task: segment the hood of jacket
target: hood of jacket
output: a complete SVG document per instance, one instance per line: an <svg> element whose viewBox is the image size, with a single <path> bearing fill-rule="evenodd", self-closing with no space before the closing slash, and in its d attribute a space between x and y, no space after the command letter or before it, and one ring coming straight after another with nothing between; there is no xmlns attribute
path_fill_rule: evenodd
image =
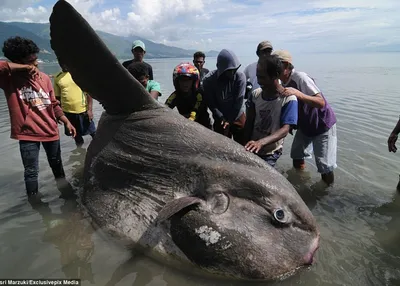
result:
<svg viewBox="0 0 400 286"><path fill-rule="evenodd" d="M236 69L237 71L241 65L238 58L237 57L233 51L227 49L223 49L218 55L217 60L217 74L219 78L226 70L232 69Z"/></svg>

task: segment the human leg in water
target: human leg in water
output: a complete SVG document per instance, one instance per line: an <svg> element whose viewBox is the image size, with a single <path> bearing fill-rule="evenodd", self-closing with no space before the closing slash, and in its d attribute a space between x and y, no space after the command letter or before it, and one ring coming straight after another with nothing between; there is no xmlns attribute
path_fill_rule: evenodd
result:
<svg viewBox="0 0 400 286"><path fill-rule="evenodd" d="M24 179L26 190L28 197L38 194L38 184L39 162L39 158L40 142L28 141L19 141L21 157L23 163L24 169Z"/></svg>
<svg viewBox="0 0 400 286"><path fill-rule="evenodd" d="M60 142L61 141L57 140L55 141L45 142L41 142L46 152L48 162L52 170L53 174L56 179L65 178L65 174L62 162L61 155L61 151Z"/></svg>
<svg viewBox="0 0 400 286"><path fill-rule="evenodd" d="M336 162L337 152L337 144L336 127L336 123L326 132L322 134L315 137L313 141L313 144L315 159L318 171L321 175L322 180L327 184L330 185L334 182L334 175L333 171L337 166Z"/></svg>
<svg viewBox="0 0 400 286"><path fill-rule="evenodd" d="M293 167L298 170L304 170L306 166L305 165L305 159L311 157L311 154L309 154L310 150L312 150L310 146L312 142L312 138L309 137L304 135L300 130L297 130L293 141L291 149L291 153L290 155L293 161Z"/></svg>

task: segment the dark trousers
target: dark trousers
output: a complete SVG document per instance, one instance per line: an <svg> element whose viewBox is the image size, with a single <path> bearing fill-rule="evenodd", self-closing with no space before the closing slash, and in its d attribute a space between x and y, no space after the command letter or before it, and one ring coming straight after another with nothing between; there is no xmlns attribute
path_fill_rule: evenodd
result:
<svg viewBox="0 0 400 286"><path fill-rule="evenodd" d="M39 162L40 143L42 143L44 149L46 153L48 162L52 170L53 174L56 179L61 178L65 178L65 175L61 158L60 140L55 141L46 142L24 141L19 141L21 156L24 167L24 178L26 189L28 195L36 194L38 191L38 184Z"/></svg>
<svg viewBox="0 0 400 286"><path fill-rule="evenodd" d="M84 142L83 136L88 135L89 135L93 138L94 138L96 131L96 127L94 121L89 119L88 113L86 112L85 112L78 114L64 112L65 115L71 123L75 128L77 133L74 139L76 144L79 145L83 144ZM70 136L69 131L65 128L65 124L64 126L65 130L65 135Z"/></svg>
<svg viewBox="0 0 400 286"><path fill-rule="evenodd" d="M279 149L272 154L266 155L257 155L269 164L270 166L275 168L276 163L279 158L281 157L282 153L282 149Z"/></svg>
<svg viewBox="0 0 400 286"><path fill-rule="evenodd" d="M240 144L245 144L244 139L244 127L246 119L246 116L244 112L239 118L239 119L234 122L231 124L225 129L224 130L222 124L221 126L221 121L217 119L215 119L213 126L213 130L218 133L223 135L229 138L233 137L234 141L238 142Z"/></svg>

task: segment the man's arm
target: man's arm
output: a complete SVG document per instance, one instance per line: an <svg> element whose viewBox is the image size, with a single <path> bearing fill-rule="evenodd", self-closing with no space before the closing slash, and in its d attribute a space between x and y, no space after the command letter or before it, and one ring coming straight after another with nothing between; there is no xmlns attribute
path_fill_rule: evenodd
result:
<svg viewBox="0 0 400 286"><path fill-rule="evenodd" d="M243 142L246 143L250 141L252 133L253 133L255 116L256 116L256 112L254 102L252 101L253 97L253 94L252 94L246 104L246 120L245 124L243 138L244 136Z"/></svg>
<svg viewBox="0 0 400 286"><path fill-rule="evenodd" d="M190 120L195 121L197 117L197 113L199 109L202 104L203 100L203 97L199 92L196 96L196 101L195 105L190 114L189 119Z"/></svg>
<svg viewBox="0 0 400 286"><path fill-rule="evenodd" d="M54 78L54 92L56 99L60 100L61 102L61 90L58 84L57 78Z"/></svg>
<svg viewBox="0 0 400 286"><path fill-rule="evenodd" d="M14 72L21 72L26 71L33 75L39 73L39 70L33 65L29 65L13 63L11 62L1 61L1 65L0 72L2 74L5 72L9 74L13 73Z"/></svg>
<svg viewBox="0 0 400 286"><path fill-rule="evenodd" d="M151 65L149 64L148 64L149 78L151 80L153 80L153 70Z"/></svg>
<svg viewBox="0 0 400 286"><path fill-rule="evenodd" d="M159 92L158 91L154 91L154 90L150 92L151 97L157 100L158 100L158 97L161 96Z"/></svg>
<svg viewBox="0 0 400 286"><path fill-rule="evenodd" d="M213 79L209 77L207 77L203 82L203 92L204 98L208 107L214 116L215 117L222 121L224 120L224 117L221 111L217 108L214 96L214 90L211 82Z"/></svg>
<svg viewBox="0 0 400 286"><path fill-rule="evenodd" d="M40 71L36 67L32 65L28 65L18 64L10 62L4 61L0 61L0 88L4 88L7 83L8 79L13 73L18 72L26 72L33 76L37 75Z"/></svg>
<svg viewBox="0 0 400 286"><path fill-rule="evenodd" d="M158 97L161 96L161 88L159 83L155 81L153 81L152 80L151 85L149 89L150 90L149 92L151 96L152 97L157 100L158 100Z"/></svg>
<svg viewBox="0 0 400 286"><path fill-rule="evenodd" d="M320 93L315 94L312 96L307 95L298 90L297 90L293 88L289 88L285 89L285 95L288 94L292 94L296 96L298 100L304 102L304 103L316 108L321 108L325 107L325 101L323 97L322 97Z"/></svg>
<svg viewBox="0 0 400 286"><path fill-rule="evenodd" d="M392 131L391 134L393 134L398 135L400 132L400 119L399 119L396 125Z"/></svg>
<svg viewBox="0 0 400 286"><path fill-rule="evenodd" d="M234 98L233 113L234 118L228 118L229 122L231 123L236 120L239 116L241 114L239 114L243 106L245 94L246 92L246 78L243 72L237 72L233 93Z"/></svg>
<svg viewBox="0 0 400 286"><path fill-rule="evenodd" d="M0 61L0 88L4 89L8 84L10 76L11 76L11 69L8 62L4 61Z"/></svg>
<svg viewBox="0 0 400 286"><path fill-rule="evenodd" d="M388 146L389 152L391 152L396 153L397 149L396 145L395 144L398 138L398 134L400 133L400 119L399 119L396 125L392 131L388 139L387 144L388 142Z"/></svg>
<svg viewBox="0 0 400 286"><path fill-rule="evenodd" d="M253 152L258 153L260 149L264 146L274 143L286 137L289 132L291 127L295 127L297 125L298 115L298 103L295 97L293 95L285 100L289 101L282 107L280 120L281 122L281 128L269 135L257 141L251 141L246 144L246 150Z"/></svg>
<svg viewBox="0 0 400 286"><path fill-rule="evenodd" d="M246 150L251 152L258 153L261 149L264 146L276 142L281 139L285 137L286 137L289 132L290 128L290 125L286 124L279 129L270 135L256 141L249 141L245 146Z"/></svg>
<svg viewBox="0 0 400 286"><path fill-rule="evenodd" d="M246 81L250 78L249 71L249 66L251 65L246 66L246 67L243 72L245 74L246 80Z"/></svg>
<svg viewBox="0 0 400 286"><path fill-rule="evenodd" d="M93 118L93 100L91 96L87 93L85 93L87 105L87 111L89 118L89 120L92 120Z"/></svg>
<svg viewBox="0 0 400 286"><path fill-rule="evenodd" d="M167 99L165 103L168 107L172 109L175 108L176 104L176 94L174 91Z"/></svg>
<svg viewBox="0 0 400 286"><path fill-rule="evenodd" d="M325 101L321 94L320 90L315 83L314 80L307 75L301 72L300 77L301 77L299 82L300 86L296 89L292 88L285 88L284 95L286 96L295 95L299 101L301 101L313 107L317 108L321 108L325 107Z"/></svg>

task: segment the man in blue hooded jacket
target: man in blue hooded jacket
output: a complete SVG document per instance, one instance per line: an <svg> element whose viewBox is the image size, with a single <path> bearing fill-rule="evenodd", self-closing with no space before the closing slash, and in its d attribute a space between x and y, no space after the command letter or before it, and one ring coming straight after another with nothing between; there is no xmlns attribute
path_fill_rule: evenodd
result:
<svg viewBox="0 0 400 286"><path fill-rule="evenodd" d="M246 119L244 98L246 90L246 77L243 72L238 71L241 65L236 55L231 50L223 49L219 54L217 58L217 69L210 72L204 77L203 82L204 97L210 110L213 114L214 122L213 128L215 132L222 134L233 139L237 142L243 144L243 129Z"/></svg>

